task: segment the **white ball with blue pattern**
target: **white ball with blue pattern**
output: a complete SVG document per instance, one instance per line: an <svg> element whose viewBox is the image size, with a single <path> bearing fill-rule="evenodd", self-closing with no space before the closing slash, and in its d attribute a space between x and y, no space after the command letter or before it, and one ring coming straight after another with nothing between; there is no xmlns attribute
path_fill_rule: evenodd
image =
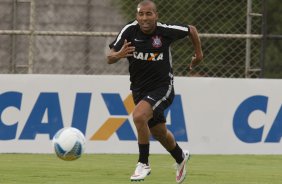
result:
<svg viewBox="0 0 282 184"><path fill-rule="evenodd" d="M81 157L85 149L85 144L86 140L85 137L81 131L76 128L71 127L67 127L62 129L61 129L57 132L53 138L53 144L55 152L57 156L58 157L63 160L70 161L75 160Z"/></svg>

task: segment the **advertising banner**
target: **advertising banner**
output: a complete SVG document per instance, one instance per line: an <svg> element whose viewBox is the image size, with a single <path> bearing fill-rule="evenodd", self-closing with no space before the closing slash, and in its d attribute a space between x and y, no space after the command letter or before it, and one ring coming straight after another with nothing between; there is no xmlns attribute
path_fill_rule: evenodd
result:
<svg viewBox="0 0 282 184"><path fill-rule="evenodd" d="M137 134L132 118L132 113L134 109L130 88L129 76L52 75L0 75L0 153L53 153L52 139L56 132L62 128L71 126L80 129L87 139L85 153L138 153ZM194 154L282 154L281 138L282 134L282 80L256 79L235 79L175 77L175 97L173 103L165 112L168 128L174 135L179 145ZM167 153L165 149L156 141L152 138L150 144L151 153Z"/></svg>

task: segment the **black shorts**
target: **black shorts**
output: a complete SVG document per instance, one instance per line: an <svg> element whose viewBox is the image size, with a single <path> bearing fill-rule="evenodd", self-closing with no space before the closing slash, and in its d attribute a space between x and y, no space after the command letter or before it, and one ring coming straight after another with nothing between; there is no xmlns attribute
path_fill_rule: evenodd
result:
<svg viewBox="0 0 282 184"><path fill-rule="evenodd" d="M152 106L153 112L153 118L149 120L148 125L150 129L152 127L159 123L165 123L166 121L164 114L165 109L169 107L173 101L175 95L174 93L174 89L173 85L169 85L169 86L157 88L157 89L147 92L139 92L133 91L132 93L135 105L137 105L141 100L145 100L146 101Z"/></svg>

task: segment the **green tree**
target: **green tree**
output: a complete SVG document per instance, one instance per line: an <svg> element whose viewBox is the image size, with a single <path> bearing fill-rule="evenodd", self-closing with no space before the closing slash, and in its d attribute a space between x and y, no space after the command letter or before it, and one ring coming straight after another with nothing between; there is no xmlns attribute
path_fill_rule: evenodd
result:
<svg viewBox="0 0 282 184"><path fill-rule="evenodd" d="M264 58L265 68L264 77L267 78L282 78L282 39L269 39L266 41L265 60ZM281 35L282 37L282 4L280 0L274 0L268 1L266 0L266 33L268 34L277 35Z"/></svg>

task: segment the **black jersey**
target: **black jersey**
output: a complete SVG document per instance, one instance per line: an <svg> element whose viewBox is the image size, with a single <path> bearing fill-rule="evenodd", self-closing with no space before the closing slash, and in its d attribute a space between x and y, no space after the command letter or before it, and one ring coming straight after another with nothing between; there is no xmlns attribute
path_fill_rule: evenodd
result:
<svg viewBox="0 0 282 184"><path fill-rule="evenodd" d="M176 25L171 25L165 24L158 22L155 32L149 35L143 33L140 28L136 20L129 23L121 30L114 42L108 46L116 51L120 50L123 44L125 39L129 42L131 42L132 46L135 46L135 50L132 56L127 58L129 62L129 69L131 85L130 89L134 91L149 91L155 89L159 87L166 86L173 83L172 59L171 56L170 47L171 43L177 40L188 36L190 30L188 26Z"/></svg>

